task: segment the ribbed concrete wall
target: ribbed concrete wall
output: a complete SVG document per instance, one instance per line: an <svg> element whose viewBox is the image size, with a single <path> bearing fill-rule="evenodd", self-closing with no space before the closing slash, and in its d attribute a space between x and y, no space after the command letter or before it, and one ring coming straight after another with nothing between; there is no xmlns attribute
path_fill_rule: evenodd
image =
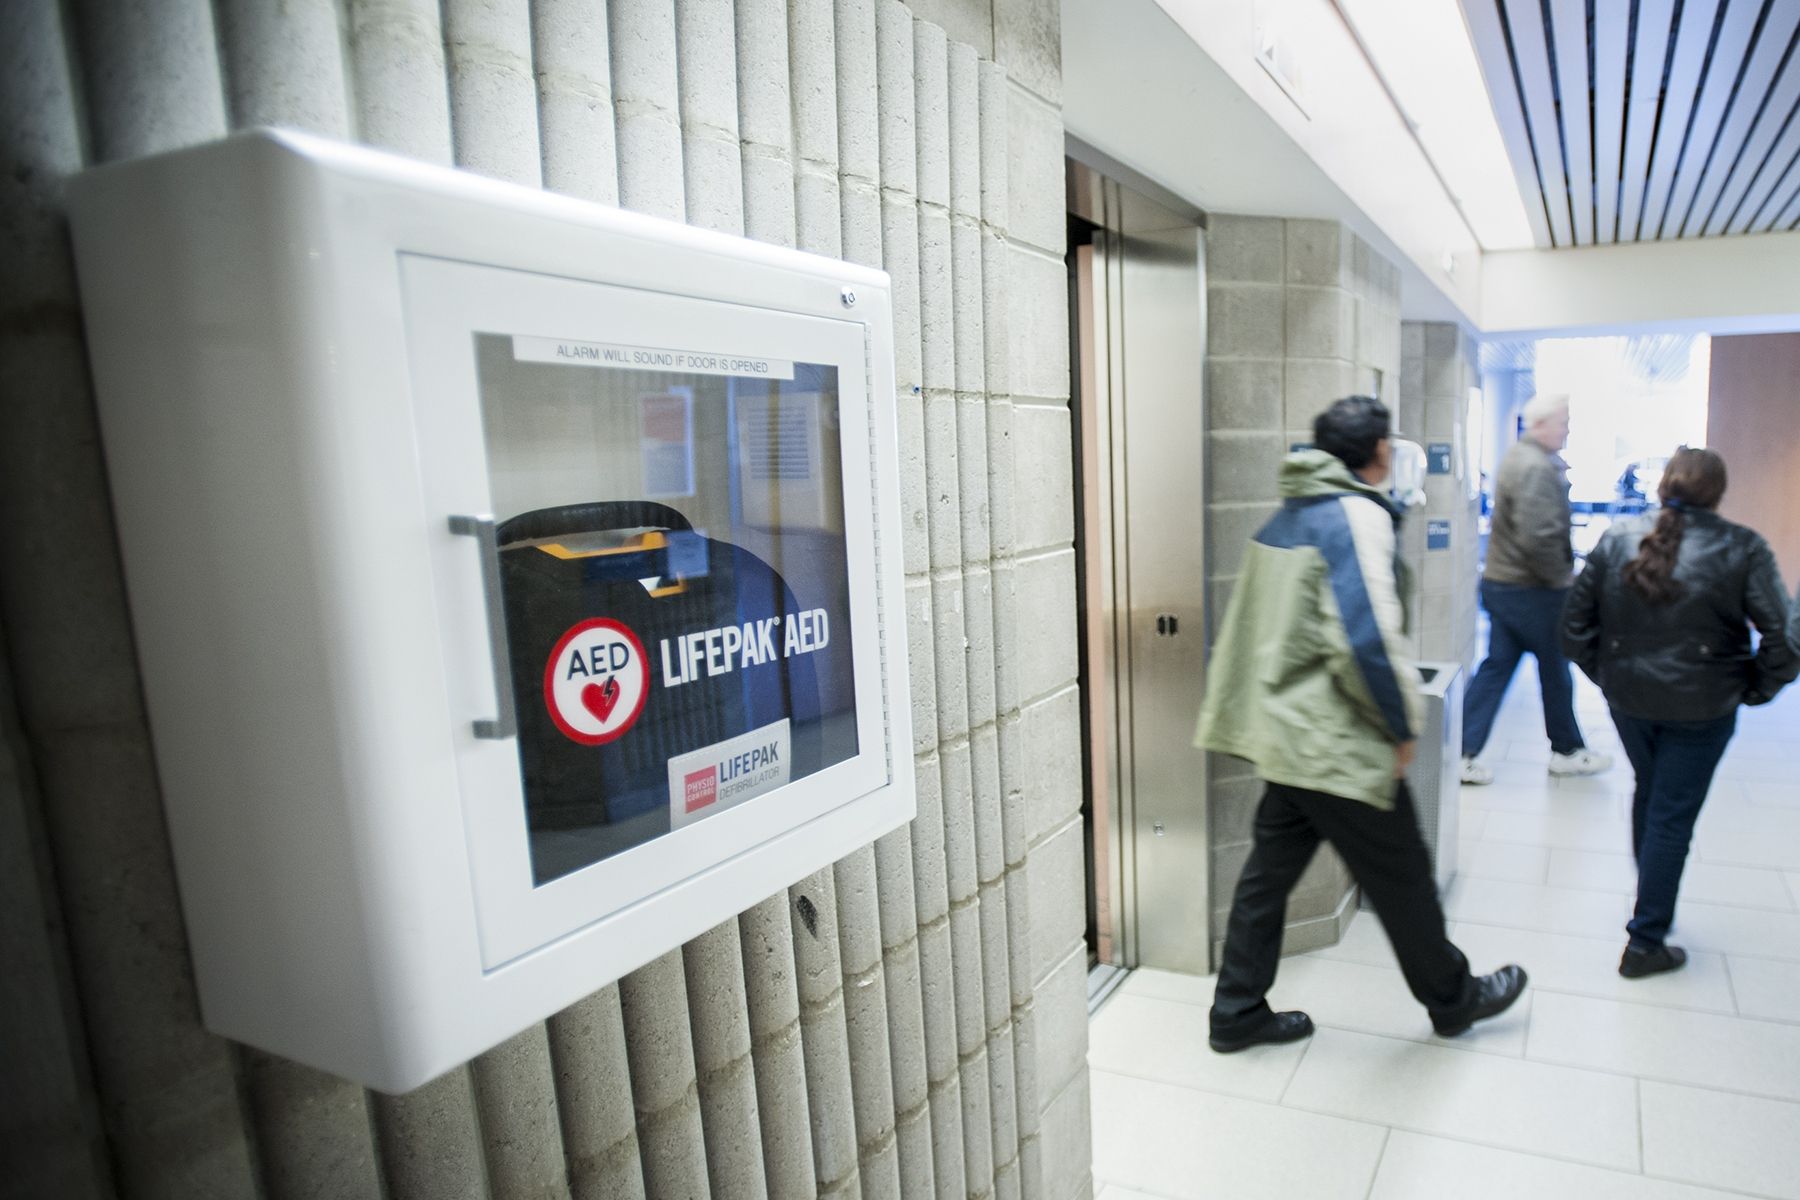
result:
<svg viewBox="0 0 1800 1200"><path fill-rule="evenodd" d="M1080 910L1079 819L1027 747L1072 740L1075 615L1067 506L1067 364L1056 1L1052 0L512 0L26 0L0 18L0 392L7 406L0 461L0 832L4 834L5 1167L0 1196L339 1197L1063 1197L1089 1192ZM141 702L60 203L62 180L85 166L195 143L253 123L292 125L529 185L887 268L895 280L908 625L920 795L919 818L413 1093L389 1098L211 1036L200 1027Z"/></svg>

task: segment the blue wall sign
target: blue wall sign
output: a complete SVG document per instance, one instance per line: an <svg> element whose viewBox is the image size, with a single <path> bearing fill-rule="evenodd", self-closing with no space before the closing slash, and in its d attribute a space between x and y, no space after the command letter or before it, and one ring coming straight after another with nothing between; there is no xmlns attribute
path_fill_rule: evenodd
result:
<svg viewBox="0 0 1800 1200"><path fill-rule="evenodd" d="M1451 547L1451 522L1446 519L1434 519L1428 521L1426 534L1427 550L1432 551L1445 550Z"/></svg>
<svg viewBox="0 0 1800 1200"><path fill-rule="evenodd" d="M1449 443L1430 443L1427 449L1429 475L1450 475L1453 470L1453 445Z"/></svg>

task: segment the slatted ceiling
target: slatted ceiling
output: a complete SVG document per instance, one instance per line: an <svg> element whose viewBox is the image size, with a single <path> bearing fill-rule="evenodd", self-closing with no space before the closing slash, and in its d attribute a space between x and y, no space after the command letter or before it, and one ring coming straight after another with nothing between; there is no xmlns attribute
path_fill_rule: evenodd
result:
<svg viewBox="0 0 1800 1200"><path fill-rule="evenodd" d="M1746 143L1745 150L1703 231L1707 235L1742 232L1778 185L1786 165L1800 149L1800 53L1793 53L1771 100L1771 105Z"/></svg>
<svg viewBox="0 0 1800 1200"><path fill-rule="evenodd" d="M1546 217L1532 146L1518 87L1513 85L1513 65L1499 9L1491 3L1481 2L1464 6L1464 13L1484 78L1490 81L1489 92L1499 128L1533 234L1534 242L1539 245L1551 245L1550 229ZM1505 80L1505 86L1493 85L1494 80ZM1670 0L1645 0L1649 2L1674 2Z"/></svg>
<svg viewBox="0 0 1800 1200"><path fill-rule="evenodd" d="M1791 230L1800 227L1800 191L1796 191L1785 207L1773 221L1772 227L1781 230Z"/></svg>
<svg viewBox="0 0 1800 1200"><path fill-rule="evenodd" d="M1701 84L1707 71L1708 55L1717 19L1724 15L1718 0L1688 0L1681 10L1664 79L1663 94L1640 222L1634 238L1645 240L1659 239L1669 197L1682 156Z"/></svg>
<svg viewBox="0 0 1800 1200"><path fill-rule="evenodd" d="M1772 109L1781 114L1791 108L1791 97L1784 99L1789 81L1786 71L1795 60L1796 35L1800 28L1800 4L1776 5L1770 2L1735 89L1730 109L1721 123L1712 159L1702 176L1681 229L1682 236L1700 236L1715 217L1731 178L1749 173L1753 137L1774 133L1775 123L1762 120Z"/></svg>
<svg viewBox="0 0 1800 1200"><path fill-rule="evenodd" d="M1800 183L1800 162L1790 166L1782 186L1774 195L1779 196L1784 189L1789 198L1784 206L1777 201L1770 220L1771 227L1777 229L1792 229L1800 219L1800 186L1793 186Z"/></svg>
<svg viewBox="0 0 1800 1200"><path fill-rule="evenodd" d="M1679 237L1694 206L1702 176L1720 155L1722 126L1739 99L1740 85L1749 67L1749 54L1762 28L1763 19L1774 0L1730 0L1709 57L1708 68L1689 126L1670 199L1657 236Z"/></svg>
<svg viewBox="0 0 1800 1200"><path fill-rule="evenodd" d="M1647 177L1655 136L1676 0L1639 0L1634 44L1631 48L1631 67L1623 154L1619 168L1619 217L1615 240L1635 241L1643 206L1644 190L1641 184L1627 184L1623 181L1641 181Z"/></svg>
<svg viewBox="0 0 1800 1200"><path fill-rule="evenodd" d="M1594 10L1590 45L1593 62L1593 134L1595 241L1614 242L1618 232L1619 188L1615 167L1621 160L1625 119L1626 80L1631 24L1628 4L1598 4Z"/></svg>
<svg viewBox="0 0 1800 1200"><path fill-rule="evenodd" d="M1550 23L1547 27L1556 79L1565 164L1570 186L1569 202L1574 238L1578 243L1589 244L1595 242L1595 178L1591 110L1593 88L1589 71L1589 36L1586 0L1549 0Z"/></svg>
<svg viewBox="0 0 1800 1200"><path fill-rule="evenodd" d="M1571 218L1561 132L1540 0L1505 0L1504 14L1510 31L1514 70L1532 138L1537 170L1542 182L1544 206L1554 244L1572 244Z"/></svg>
<svg viewBox="0 0 1800 1200"><path fill-rule="evenodd" d="M1539 245L1552 246L1698 237L1796 228L1800 215L1800 0L1460 0Z"/></svg>

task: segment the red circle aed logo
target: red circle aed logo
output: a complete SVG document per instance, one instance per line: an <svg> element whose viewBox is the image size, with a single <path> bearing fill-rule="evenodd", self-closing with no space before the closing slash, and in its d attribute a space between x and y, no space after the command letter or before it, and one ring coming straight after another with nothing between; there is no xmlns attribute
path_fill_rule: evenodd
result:
<svg viewBox="0 0 1800 1200"><path fill-rule="evenodd" d="M642 643L627 626L609 618L592 618L578 623L563 634L549 656L544 675L545 700L551 718L561 732L579 744L597 746L611 742L629 730L642 711L649 691L649 663Z"/></svg>

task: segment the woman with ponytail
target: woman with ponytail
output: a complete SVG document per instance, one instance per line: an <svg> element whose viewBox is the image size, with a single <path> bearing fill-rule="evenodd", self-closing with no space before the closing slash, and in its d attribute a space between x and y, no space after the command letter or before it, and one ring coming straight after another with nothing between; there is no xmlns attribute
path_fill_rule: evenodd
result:
<svg viewBox="0 0 1800 1200"><path fill-rule="evenodd" d="M1666 944L1693 829L1717 765L1733 733L1739 704L1764 704L1800 672L1800 654L1789 639L1790 605L1771 550L1761 536L1716 514L1727 483L1725 462L1711 450L1682 447L1670 459L1659 488L1661 511L1619 521L1603 537L1571 591L1563 617L1563 644L1570 659L1601 687L1635 776L1631 845L1638 867L1638 896L1619 973L1632 979L1679 968L1687 959L1682 948ZM1760 646L1752 650L1751 626L1760 633Z"/></svg>

